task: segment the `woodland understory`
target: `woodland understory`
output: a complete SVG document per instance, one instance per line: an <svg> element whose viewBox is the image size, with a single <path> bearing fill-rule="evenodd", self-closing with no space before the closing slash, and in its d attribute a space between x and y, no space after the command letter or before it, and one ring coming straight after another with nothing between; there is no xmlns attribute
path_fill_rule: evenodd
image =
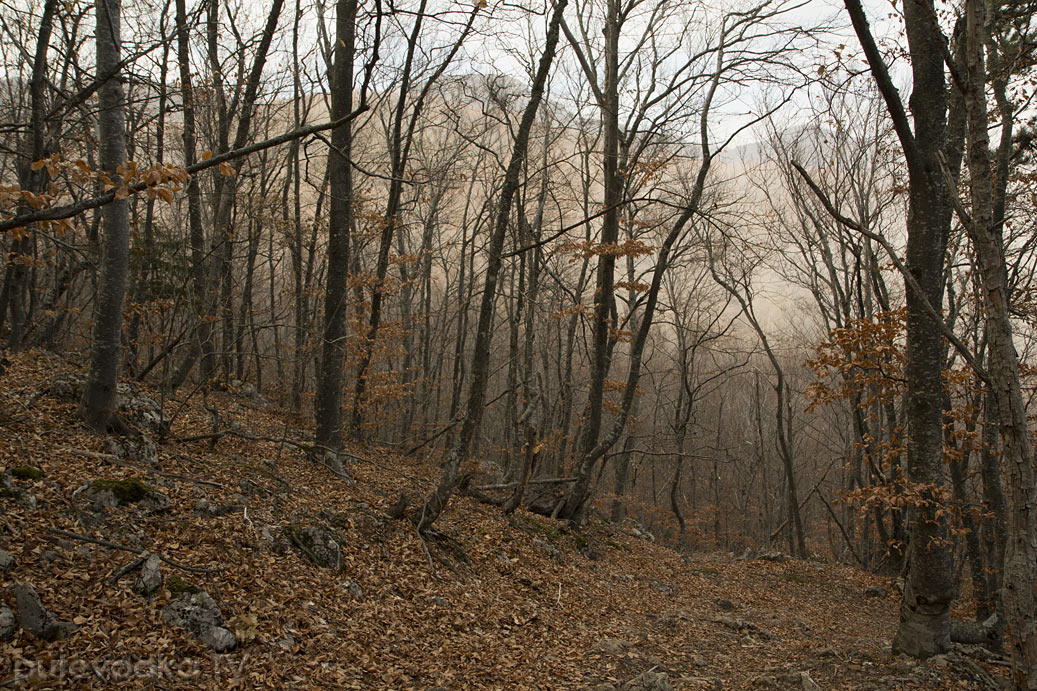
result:
<svg viewBox="0 0 1037 691"><path fill-rule="evenodd" d="M983 686L1037 690L1037 496L1033 452L1037 172L1034 155L1037 40L1033 0L905 0L880 7L860 1L559 0L541 5L368 0L0 0L0 340L0 454L5 610L19 620L3 644L17 661L104 648L136 656L184 645L181 628L240 661L255 655L260 680L283 650L297 654L272 684L480 687L660 684L854 688L875 667L877 688ZM124 648L97 610L123 606L117 626L132 629ZM176 570L204 575L205 587L169 585ZM364 659L361 628L380 641ZM211 621L177 618L207 608ZM868 616L868 641L852 622Z"/></svg>

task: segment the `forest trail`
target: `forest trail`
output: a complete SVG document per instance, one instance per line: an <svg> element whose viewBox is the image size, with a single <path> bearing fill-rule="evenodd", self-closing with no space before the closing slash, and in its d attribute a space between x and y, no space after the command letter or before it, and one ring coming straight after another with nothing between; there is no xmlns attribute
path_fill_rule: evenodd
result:
<svg viewBox="0 0 1037 691"><path fill-rule="evenodd" d="M977 661L958 652L921 663L891 656L888 645L896 629L898 594L879 578L841 565L781 559L740 559L727 553L682 555L649 541L641 531L595 521L581 533L522 510L507 518L499 509L460 497L437 524L442 538L423 542L411 523L384 515L402 493L418 498L431 487L438 470L434 463L367 448L352 448L351 483L316 466L293 446L244 437L286 438L299 423L255 396L223 393L181 401L163 401L173 420L169 439L157 447L158 466L147 468L75 422L75 403L53 385L72 366L51 355L28 353L17 356L0 378L0 468L7 479L0 497L0 545L14 560L6 572L0 563L0 605L14 606L13 583L32 583L49 612L77 628L64 639L44 643L20 630L0 646L0 682L17 687L32 680L49 688L202 688L583 689L924 689L985 688L1007 669L996 660ZM163 607L185 587L185 581L209 592L239 643L233 651L217 656L195 637L163 620ZM111 578L143 550L205 573L161 565L164 585L148 598L134 593L135 574ZM140 478L155 501L106 505L89 482ZM335 539L332 569L315 566L307 557L320 557L308 530ZM214 410L221 428L238 436L176 442L212 432Z"/></svg>

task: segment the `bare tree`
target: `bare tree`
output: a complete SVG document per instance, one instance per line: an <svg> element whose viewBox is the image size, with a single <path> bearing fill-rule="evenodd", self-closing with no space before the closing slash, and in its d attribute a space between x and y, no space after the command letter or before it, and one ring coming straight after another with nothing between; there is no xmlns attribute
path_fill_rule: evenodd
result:
<svg viewBox="0 0 1037 691"><path fill-rule="evenodd" d="M559 29L567 0L558 0L553 10L548 27L544 51L541 57L531 86L530 97L525 106L515 137L511 156L499 198L487 261L487 267L472 358L470 389L459 436L446 462L436 490L426 498L418 523L419 533L428 531L446 507L458 479L460 468L468 453L468 449L478 429L485 401L497 286L502 260L503 246L514 199L520 182L520 174L528 149L530 135L537 111L543 98L547 77L554 59L559 37Z"/></svg>

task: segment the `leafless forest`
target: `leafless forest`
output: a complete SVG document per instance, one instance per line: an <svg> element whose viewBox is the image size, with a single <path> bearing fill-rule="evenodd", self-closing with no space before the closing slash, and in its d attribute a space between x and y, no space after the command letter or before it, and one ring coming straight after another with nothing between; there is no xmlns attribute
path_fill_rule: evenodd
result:
<svg viewBox="0 0 1037 691"><path fill-rule="evenodd" d="M1037 314L1037 170L1033 152L1037 27L1032 0L766 1L558 0L547 5L439 0L3 0L0 4L0 253L0 334L7 351L59 351L89 370L79 414L93 431L135 434L113 411L116 378L149 382L179 401L230 389L291 409L320 473L350 475L350 448L379 447L440 464L440 484L427 496L402 499L398 510L426 534L457 491L474 495L507 513L522 507L578 526L589 520L631 521L678 550L777 551L905 577L898 650L923 657L948 649L952 600L970 598L981 638L1005 638L1017 689L1037 688L1034 600L1037 498L1031 442Z"/></svg>

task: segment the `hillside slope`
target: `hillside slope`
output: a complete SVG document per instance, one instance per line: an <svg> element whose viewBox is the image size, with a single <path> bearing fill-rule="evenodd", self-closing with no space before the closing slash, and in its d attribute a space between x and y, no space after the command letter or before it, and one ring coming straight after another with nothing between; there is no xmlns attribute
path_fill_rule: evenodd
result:
<svg viewBox="0 0 1037 691"><path fill-rule="evenodd" d="M49 354L31 353L16 357L0 379L0 470L7 479L0 493L0 547L14 558L7 572L0 562L0 604L15 608L16 584L32 583L46 609L70 626L56 641L42 641L20 629L0 645L0 684L48 687L245 688L540 689L618 688L640 675L641 688L895 689L984 688L1005 671L997 659L978 661L959 653L921 664L891 657L888 648L898 617L896 593L887 593L879 579L839 565L790 561L738 560L726 554L679 555L618 526L593 523L579 534L540 516L519 511L511 517L466 497L456 500L437 525L443 537L424 542L409 522L384 515L402 493L418 498L431 487L438 468L422 460L400 458L375 449L352 448L351 483L316 465L289 442L299 423L258 398L224 393L163 402L174 419L155 466L147 466L148 449L127 450L88 432L76 422L74 396L66 388L72 366ZM230 653L216 654L196 637L163 619L163 608L195 586L208 593L239 642ZM134 593L143 550L162 556L163 584L149 597ZM210 438L215 413L226 436ZM310 562L330 555L332 569ZM114 578L127 565L139 567Z"/></svg>

